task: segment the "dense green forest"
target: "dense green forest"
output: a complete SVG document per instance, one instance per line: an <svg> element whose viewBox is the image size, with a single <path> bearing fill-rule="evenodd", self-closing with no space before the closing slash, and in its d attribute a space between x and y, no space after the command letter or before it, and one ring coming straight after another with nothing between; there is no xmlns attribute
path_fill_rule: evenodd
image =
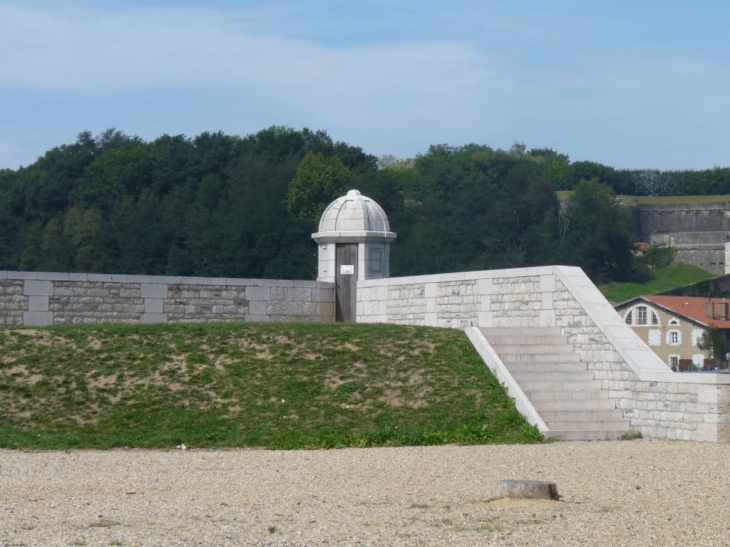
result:
<svg viewBox="0 0 730 547"><path fill-rule="evenodd" d="M34 163L17 170L0 170L0 269L308 279L316 276L316 246L310 238L325 205L352 187L382 204L398 237L392 252L391 275L407 275L558 263L579 265L596 280L623 280L642 275L631 255L631 236L625 219L612 202L613 192L643 195L730 193L730 169L679 172L623 171L590 162L570 162L567 156L548 149L527 150L520 143L505 151L474 144L458 147L439 145L412 159L377 158L350 144L333 141L325 132L273 127L245 137L205 132L193 138L163 135L150 143L111 129L95 137L84 131L73 144L55 147ZM561 210L555 190L574 190L569 207Z"/></svg>

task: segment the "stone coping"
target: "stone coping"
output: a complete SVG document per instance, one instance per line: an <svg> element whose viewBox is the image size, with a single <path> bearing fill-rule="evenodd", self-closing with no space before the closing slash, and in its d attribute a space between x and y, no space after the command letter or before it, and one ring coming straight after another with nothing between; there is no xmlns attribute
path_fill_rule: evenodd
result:
<svg viewBox="0 0 730 547"><path fill-rule="evenodd" d="M326 231L314 233L310 236L319 244L334 243L355 243L378 242L390 242L396 239L397 234L393 232L357 230L341 230L339 231Z"/></svg>
<svg viewBox="0 0 730 547"><path fill-rule="evenodd" d="M82 282L106 282L156 284L179 284L202 285L231 286L263 286L278 287L319 288L330 289L334 287L334 283L308 280L293 281L289 280L228 278L172 276L159 276L112 274L75 273L50 272L0 271L0 279L23 280L61 281Z"/></svg>
<svg viewBox="0 0 730 547"><path fill-rule="evenodd" d="M367 288L388 285L390 286L423 283L431 283L465 281L485 279L528 277L533 276L554 275L556 268L570 268L563 266L542 266L538 267L521 268L498 270L487 270L416 276L410 276L362 281L358 281L358 287ZM577 269L582 272L578 267Z"/></svg>

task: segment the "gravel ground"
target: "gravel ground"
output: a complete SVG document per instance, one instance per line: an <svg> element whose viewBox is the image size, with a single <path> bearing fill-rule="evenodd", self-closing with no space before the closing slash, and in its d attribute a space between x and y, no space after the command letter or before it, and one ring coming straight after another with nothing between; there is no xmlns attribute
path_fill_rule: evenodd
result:
<svg viewBox="0 0 730 547"><path fill-rule="evenodd" d="M730 445L639 440L611 442L558 443L524 446L454 446L317 451L209 450L144 451L140 450L41 452L0 451L0 545L85 546L265 545L269 546L346 545L453 545L724 546L730 544L730 504ZM515 502L491 499L499 479L555 480L562 498L560 502Z"/></svg>

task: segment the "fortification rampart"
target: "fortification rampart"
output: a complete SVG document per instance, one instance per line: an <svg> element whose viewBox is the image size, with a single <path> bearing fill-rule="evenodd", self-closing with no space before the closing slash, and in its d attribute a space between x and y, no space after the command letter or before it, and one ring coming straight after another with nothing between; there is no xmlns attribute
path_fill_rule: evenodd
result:
<svg viewBox="0 0 730 547"><path fill-rule="evenodd" d="M634 232L647 238L655 232L670 232L674 233L691 232L725 232L730 230L730 202L704 203L658 204L634 203L622 204L630 208L632 217Z"/></svg>
<svg viewBox="0 0 730 547"><path fill-rule="evenodd" d="M165 276L0 271L0 325L10 326L17 325L39 326L67 324L92 324L108 322L147 323L223 321L334 321L334 284L312 281L268 280Z"/></svg>
<svg viewBox="0 0 730 547"><path fill-rule="evenodd" d="M578 267L547 267L461 273L385 279L360 282L358 294L358 322L386 322L464 328L485 327L525 327L558 326L579 353L626 418L630 419L633 428L647 437L722 442L730 442L730 378L722 375L680 374L672 372L621 319L595 286ZM530 401L518 401L518 407L528 405Z"/></svg>
<svg viewBox="0 0 730 547"><path fill-rule="evenodd" d="M473 329L477 327L558 327L570 342L633 427L647 437L730 442L730 377L723 375L674 373L631 331L580 268L553 266L547 267L474 272L358 281L357 314L359 322L385 322ZM117 322L274 321L334 321L335 291L332 283L298 281L24 272L0 272L0 325L48 325ZM518 406L527 409L530 401L518 400Z"/></svg>
<svg viewBox="0 0 730 547"><path fill-rule="evenodd" d="M626 208L636 240L647 242L653 245L671 245L677 249L676 262L698 266L716 275L728 273L728 266L726 244L730 235L730 202L657 204L638 203L635 199L623 199L618 203Z"/></svg>

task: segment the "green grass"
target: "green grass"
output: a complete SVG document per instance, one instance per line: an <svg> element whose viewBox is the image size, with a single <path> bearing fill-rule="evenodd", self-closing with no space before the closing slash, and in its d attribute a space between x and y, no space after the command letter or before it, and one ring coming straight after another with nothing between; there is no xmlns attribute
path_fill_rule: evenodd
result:
<svg viewBox="0 0 730 547"><path fill-rule="evenodd" d="M699 203L724 203L730 201L730 195L722 195L672 196L644 196L622 195L616 195L617 202L628 205L634 203L656 205L692 204ZM569 199L573 192L572 190L563 190L555 192L560 200L564 200Z"/></svg>
<svg viewBox="0 0 730 547"><path fill-rule="evenodd" d="M619 195L616 198L622 201L637 202L641 204L671 205L676 204L711 203L724 203L730 201L730 195L710 195L688 196L641 196Z"/></svg>
<svg viewBox="0 0 730 547"><path fill-rule="evenodd" d="M11 328L0 330L0 447L38 449L135 447L226 447L315 448L462 443L508 443L540 441L538 430L526 423L460 330L384 325L322 324L207 324L183 325L113 325L57 327L39 329Z"/></svg>
<svg viewBox="0 0 730 547"><path fill-rule="evenodd" d="M599 286L600 290L607 299L616 302L622 302L643 294L654 294L690 284L712 279L713 275L699 267L679 264L655 271L652 279L644 283L610 283Z"/></svg>

